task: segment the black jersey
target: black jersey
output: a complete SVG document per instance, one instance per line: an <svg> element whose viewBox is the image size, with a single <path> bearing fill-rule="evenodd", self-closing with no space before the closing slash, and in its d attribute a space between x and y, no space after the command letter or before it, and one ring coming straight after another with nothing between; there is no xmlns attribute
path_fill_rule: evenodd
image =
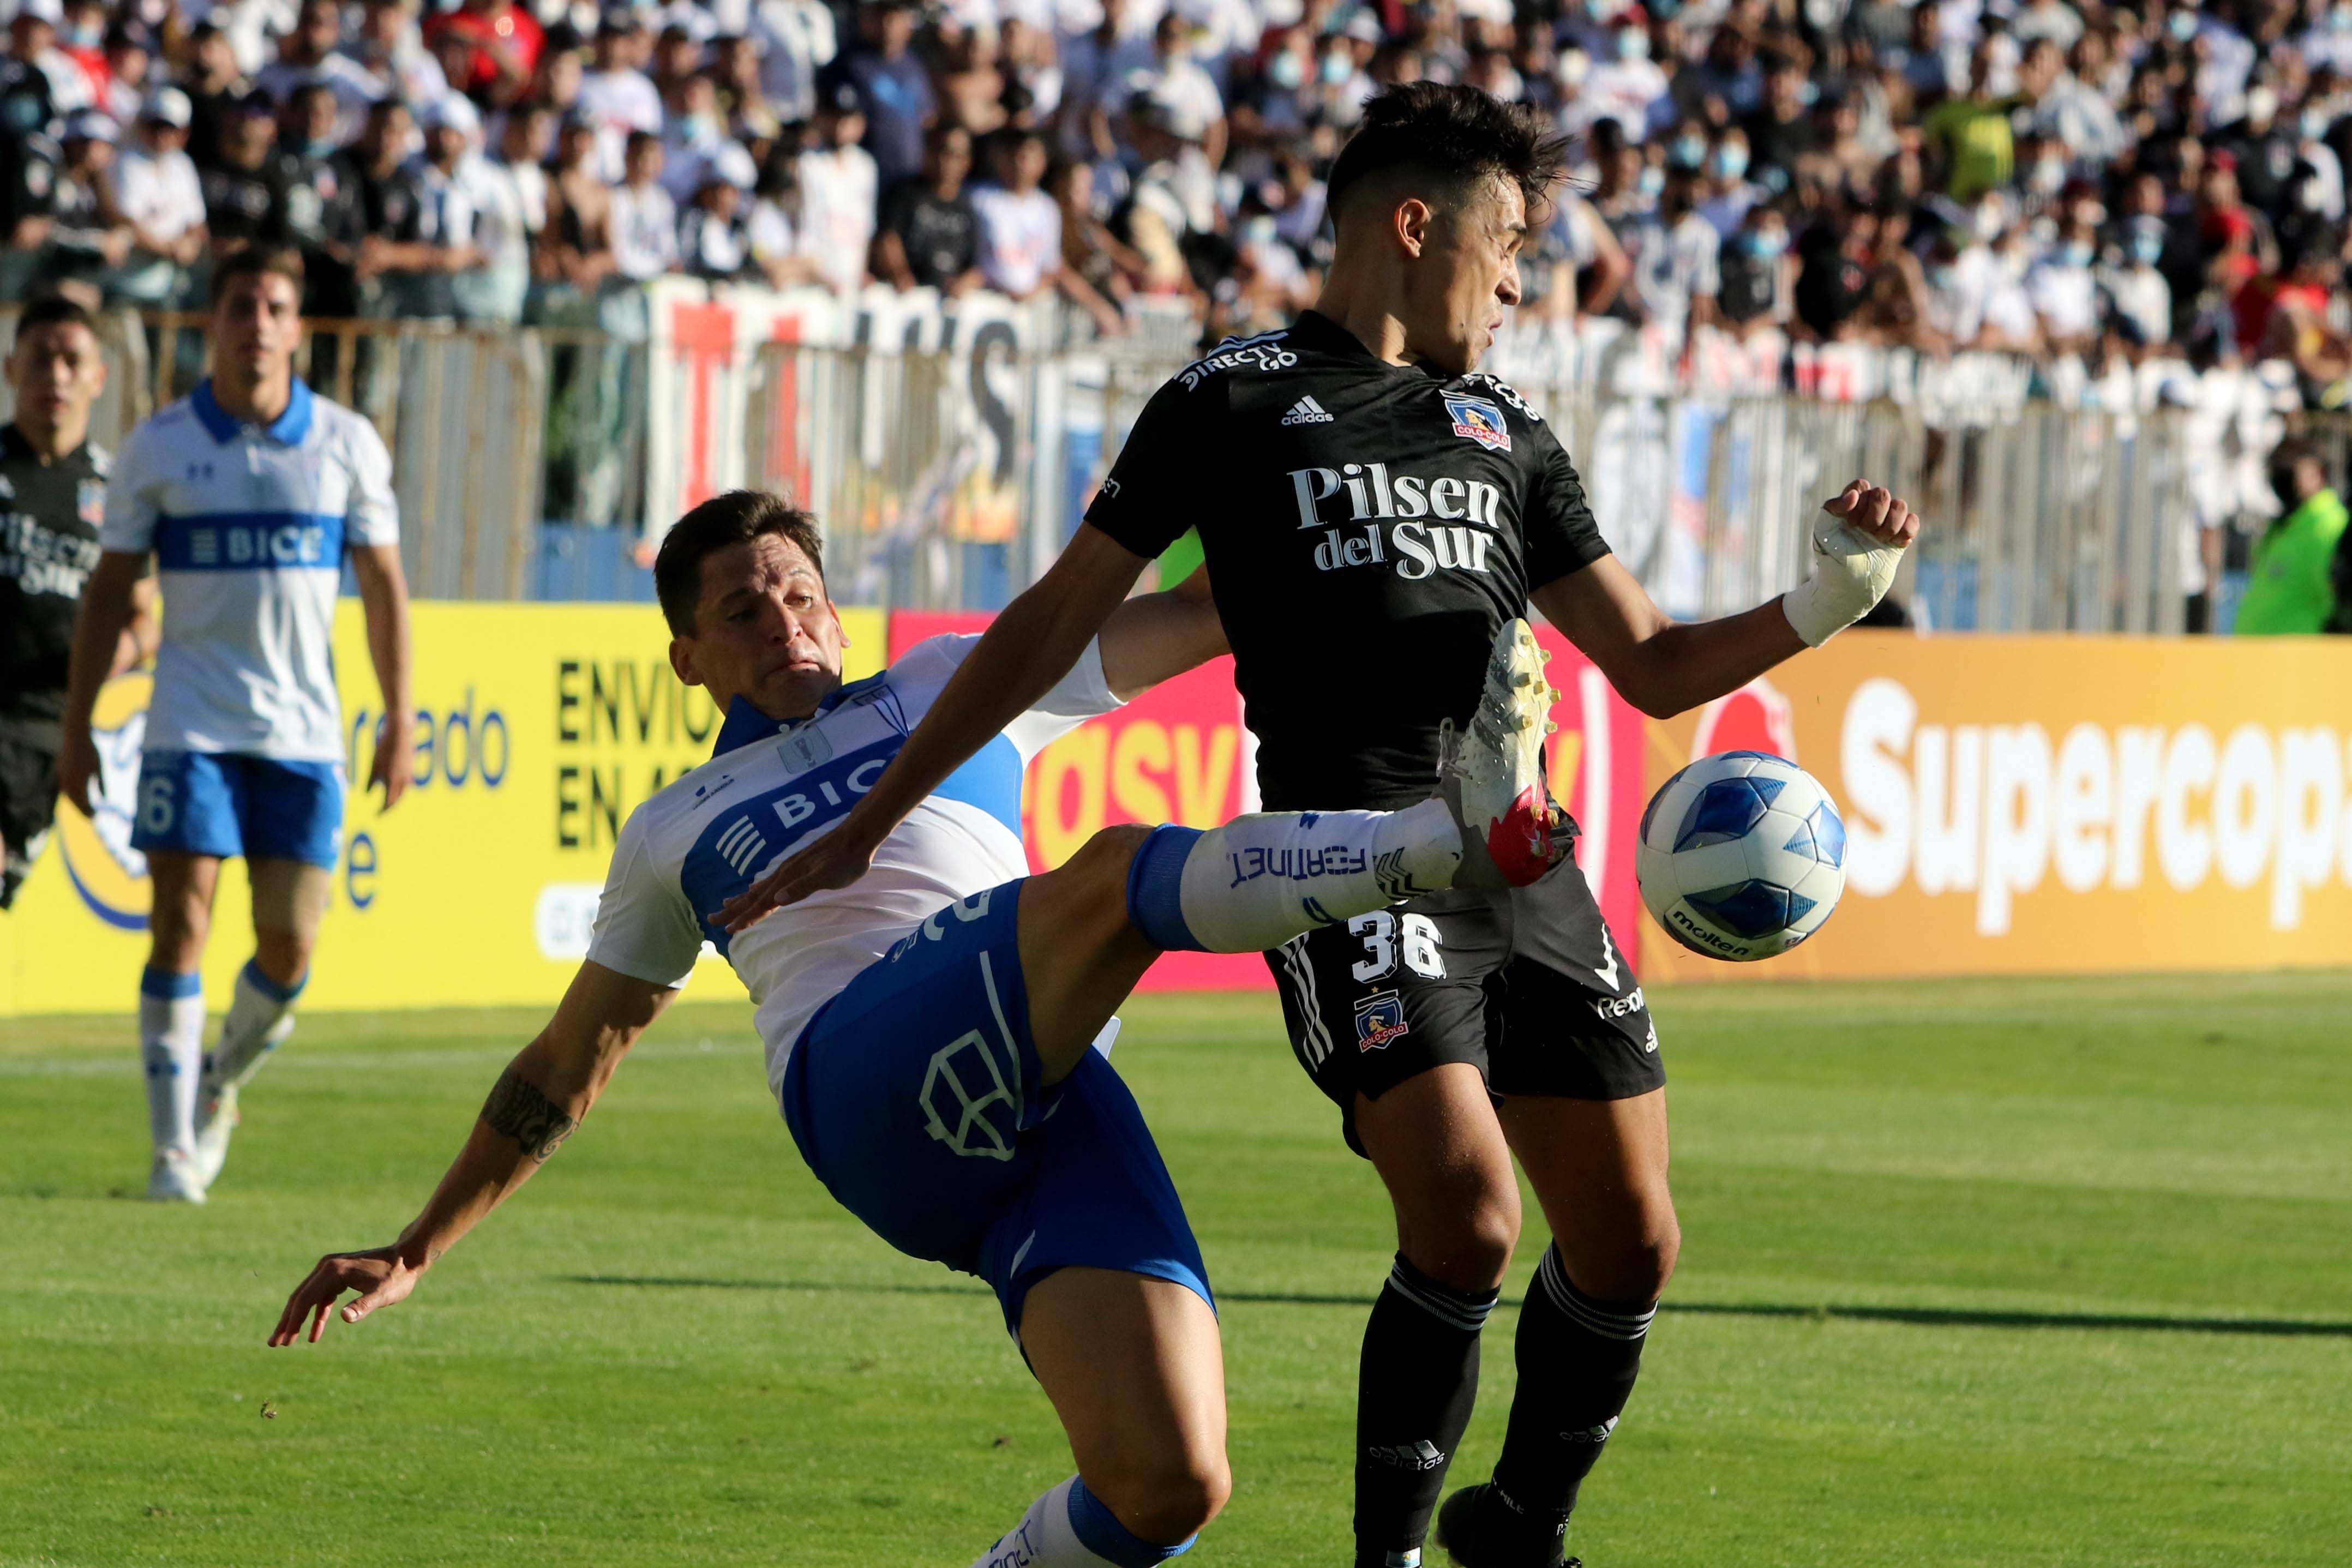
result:
<svg viewBox="0 0 2352 1568"><path fill-rule="evenodd" d="M1154 558L1188 528L1197 527L1257 749L1261 794L1268 809L1391 809L1428 796L1433 785L1440 721L1465 721L1475 704L1495 632L1527 611L1529 594L1607 554L1576 471L1553 432L1504 382L1478 373L1448 380L1381 361L1343 327L1310 310L1287 330L1225 343L1168 382L1149 402L1086 519L1134 553Z"/></svg>
<svg viewBox="0 0 2352 1568"><path fill-rule="evenodd" d="M84 586L100 554L99 528L104 511L108 454L89 443L56 462L44 465L15 424L0 425L0 725L45 732L54 729L62 715L72 629Z"/></svg>

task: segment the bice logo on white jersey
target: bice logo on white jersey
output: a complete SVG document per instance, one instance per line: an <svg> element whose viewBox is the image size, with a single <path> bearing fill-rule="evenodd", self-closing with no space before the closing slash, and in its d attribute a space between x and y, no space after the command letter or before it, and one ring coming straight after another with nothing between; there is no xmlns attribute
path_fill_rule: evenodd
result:
<svg viewBox="0 0 2352 1568"><path fill-rule="evenodd" d="M1288 410L1280 421L1282 426L1292 426L1334 422L1334 416L1323 409L1312 396L1303 397Z"/></svg>
<svg viewBox="0 0 2352 1568"><path fill-rule="evenodd" d="M1315 563L1321 571L1393 561L1398 576L1419 580L1442 569L1487 573L1492 531L1499 528L1500 487L1493 483L1446 475L1431 477L1391 473L1387 464L1376 462L1289 471L1302 529L1320 529L1323 537L1314 549ZM1325 519L1324 506L1345 496L1348 524L1360 527L1335 527ZM1339 507L1331 507L1332 520L1338 520Z"/></svg>

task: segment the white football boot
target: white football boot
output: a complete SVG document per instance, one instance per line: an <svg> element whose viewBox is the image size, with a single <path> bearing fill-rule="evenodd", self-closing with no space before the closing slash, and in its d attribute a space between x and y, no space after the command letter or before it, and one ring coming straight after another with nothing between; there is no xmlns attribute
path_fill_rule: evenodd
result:
<svg viewBox="0 0 2352 1568"><path fill-rule="evenodd" d="M205 1200L205 1184L198 1179L194 1156L187 1151L175 1148L159 1152L154 1158L146 1194L148 1201L202 1205Z"/></svg>
<svg viewBox="0 0 2352 1568"><path fill-rule="evenodd" d="M1464 840L1464 860L1454 877L1454 886L1500 888L1530 885L1568 855L1573 838L1556 825L1546 785L1543 741L1552 729L1548 714L1559 694L1544 680L1542 666L1549 659L1524 619L1514 619L1498 631L1478 704L1466 727L1442 735L1440 786Z"/></svg>

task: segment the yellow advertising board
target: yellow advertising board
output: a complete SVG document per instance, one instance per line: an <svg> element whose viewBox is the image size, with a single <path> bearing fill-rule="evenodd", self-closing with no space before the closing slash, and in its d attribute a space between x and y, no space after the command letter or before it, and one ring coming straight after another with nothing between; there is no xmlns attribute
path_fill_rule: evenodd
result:
<svg viewBox="0 0 2352 1568"><path fill-rule="evenodd" d="M380 703L356 603L343 602L334 640L352 779L341 860L305 1006L341 1009L552 1002L578 966L619 826L639 801L709 755L719 718L705 693L680 685L667 664L667 636L655 606L419 603L413 607L416 729L408 794L387 814L375 792L362 792ZM107 802L94 823L61 802L58 831L0 927L0 1015L129 1009L146 954L144 861L130 846L131 808L149 679L137 674L110 684L97 710ZM241 863L225 867L204 974L207 998L222 1007L252 946ZM887 638L880 611L845 610L852 678L879 669ZM740 997L741 988L723 962L707 956L696 988Z"/></svg>
<svg viewBox="0 0 2352 1568"><path fill-rule="evenodd" d="M1847 824L1846 890L1839 911L1807 945L1770 963L1741 967L1706 960L1678 946L1644 918L1644 980L2234 969L2352 964L2352 640L1973 636L1944 639L1856 631L1794 661L1724 703L1652 728L1651 787L1698 754L1753 746L1790 756L1828 787Z"/></svg>

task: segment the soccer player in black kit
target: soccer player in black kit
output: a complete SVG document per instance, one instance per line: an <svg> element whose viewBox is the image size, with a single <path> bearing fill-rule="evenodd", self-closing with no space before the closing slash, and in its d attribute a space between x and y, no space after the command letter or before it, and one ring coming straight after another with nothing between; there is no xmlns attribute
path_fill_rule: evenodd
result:
<svg viewBox="0 0 2352 1568"><path fill-rule="evenodd" d="M84 585L100 555L98 526L103 516L109 455L87 438L91 405L105 385L105 368L93 319L79 304L56 297L34 300L19 315L5 367L16 410L13 422L0 428L0 909L8 909L54 821L61 721L72 631ZM156 639L152 580L141 588L131 623L120 639L114 667L118 673L152 653Z"/></svg>
<svg viewBox="0 0 2352 1568"><path fill-rule="evenodd" d="M1556 435L1509 386L1474 369L1518 292L1516 256L1559 173L1562 149L1537 113L1465 87L1414 82L1375 95L1328 180L1337 252L1317 307L1286 330L1224 343L1158 392L1056 565L1000 615L939 703L840 830L755 883L728 917L737 926L802 893L856 880L890 823L1069 666L1153 557L1196 525L1254 734L1265 805L1388 809L1424 797L1436 772L1441 726L1470 713L1496 630L1534 602L1644 712L1669 716L1721 695L1860 618L1882 597L1917 522L1898 497L1857 479L1816 520L1813 574L1790 593L1743 614L1685 626L1664 617L1600 538L1580 480ZM1359 1568L1413 1568L1475 1396L1481 1334L1520 1229L1516 1155L1553 1229L1517 1324L1517 1387L1494 1480L1456 1492L1437 1521L1438 1541L1466 1568L1547 1568L1559 1563L1569 1511L1626 1402L1680 1237L1668 1190L1664 1076L1647 1009L1578 869L1564 863L1532 888L1424 896L1310 934L1270 954L1295 1051L1393 1197L1400 1247L1362 1343L1354 1521Z"/></svg>

